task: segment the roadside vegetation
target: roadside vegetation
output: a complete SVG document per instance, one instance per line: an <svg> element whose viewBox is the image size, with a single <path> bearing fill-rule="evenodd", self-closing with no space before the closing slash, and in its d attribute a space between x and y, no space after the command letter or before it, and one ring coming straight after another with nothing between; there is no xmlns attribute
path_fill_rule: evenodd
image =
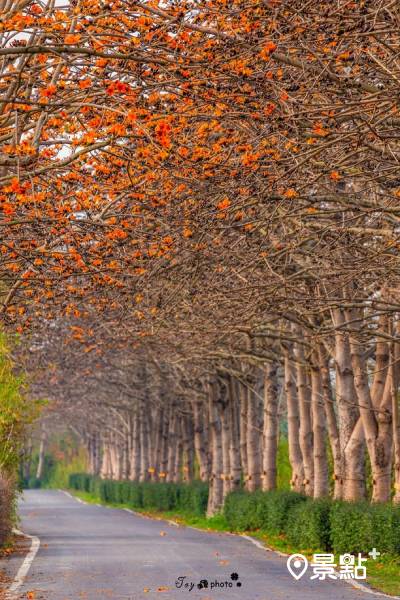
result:
<svg viewBox="0 0 400 600"><path fill-rule="evenodd" d="M18 484L18 470L27 426L38 414L40 403L32 401L27 397L23 377L16 374L11 355L11 342L0 330L0 548L8 541L15 518L15 506Z"/></svg>
<svg viewBox="0 0 400 600"><path fill-rule="evenodd" d="M338 559L340 554L350 553L366 555L375 547L380 553L378 560L368 559L368 583L380 590L395 595L400 593L399 569L400 565L400 507L389 504L352 503L327 499L314 500L295 492L284 490L247 492L243 490L227 495L223 511L207 519L208 486L199 481L188 484L160 483L103 480L84 473L76 473L69 476L69 489L84 500L112 506L129 508L137 512L208 530L246 533L258 538L267 546L289 554L300 552L310 557L317 552L332 552Z"/></svg>
<svg viewBox="0 0 400 600"><path fill-rule="evenodd" d="M74 473L86 471L87 465L87 454L85 449L77 443L76 437L70 434L58 433L46 437L43 445L40 432L36 432L32 437L30 444L25 447L19 470L19 486L26 489L45 488L56 489L67 488L69 484L69 476Z"/></svg>

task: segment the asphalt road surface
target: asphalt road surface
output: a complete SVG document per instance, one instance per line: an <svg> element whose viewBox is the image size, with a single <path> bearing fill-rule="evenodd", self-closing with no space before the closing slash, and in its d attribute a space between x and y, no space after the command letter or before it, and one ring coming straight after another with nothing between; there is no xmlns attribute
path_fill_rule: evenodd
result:
<svg viewBox="0 0 400 600"><path fill-rule="evenodd" d="M362 592L341 581L310 581L310 573L296 582L287 571L285 558L260 548L240 536L203 532L190 528L173 526L165 522L137 516L123 510L84 504L60 491L32 490L25 492L20 504L21 530L40 538L41 545L25 580L15 597L23 599L31 597L37 600L101 600L106 599L141 600L179 600L314 600L372 600L374 596ZM198 589L197 584L202 580L208 580L208 588ZM232 585L217 588L215 582ZM236 573L239 579L231 578L231 573ZM191 582L194 586L190 592Z"/></svg>

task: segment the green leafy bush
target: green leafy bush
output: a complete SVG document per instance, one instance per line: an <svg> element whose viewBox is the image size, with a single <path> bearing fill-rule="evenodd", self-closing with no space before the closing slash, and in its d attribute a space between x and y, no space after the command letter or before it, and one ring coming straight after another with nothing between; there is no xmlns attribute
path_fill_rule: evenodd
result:
<svg viewBox="0 0 400 600"><path fill-rule="evenodd" d="M72 488L83 491L88 492L90 491L91 476L83 473L70 474L69 484Z"/></svg>
<svg viewBox="0 0 400 600"><path fill-rule="evenodd" d="M294 492L286 491L276 491L264 492L258 491L252 493L241 491L228 494L225 502L224 513L228 523L231 528L238 531L258 529L262 529L272 534L278 534L284 532L286 519L291 508L300 502L304 502L305 497Z"/></svg>
<svg viewBox="0 0 400 600"><path fill-rule="evenodd" d="M203 516L206 512L208 500L208 485L201 482L194 482L189 485L187 484L181 484L178 489L179 489L178 499L179 507L181 510L189 512L197 516Z"/></svg>
<svg viewBox="0 0 400 600"><path fill-rule="evenodd" d="M145 482L141 483L126 481L105 480L83 473L70 474L69 481L69 488L90 493L102 501L120 504L127 504L135 508L153 509L161 511L167 511L177 509L202 517L206 511L208 499L208 485L201 482L194 482L190 484L182 484L159 482Z"/></svg>
<svg viewBox="0 0 400 600"><path fill-rule="evenodd" d="M15 515L15 505L18 483L18 471L26 426L38 416L41 402L29 401L24 391L24 382L22 378L16 375L10 355L10 341L4 333L0 331L0 391L1 407L0 430L0 547L4 544L11 530Z"/></svg>
<svg viewBox="0 0 400 600"><path fill-rule="evenodd" d="M279 534L284 532L288 516L293 507L297 506L299 503L303 504L306 498L302 495L295 492L287 491L280 491L276 490L269 492L264 492L265 497L264 504L264 509L258 508L258 511L261 511L260 517L264 519L262 527L269 533L274 534Z"/></svg>
<svg viewBox="0 0 400 600"><path fill-rule="evenodd" d="M256 514L257 500L260 493L256 492L253 494L243 491L236 491L231 493L226 497L224 507L224 515L230 528L237 531L242 531L256 529L259 527Z"/></svg>
<svg viewBox="0 0 400 600"><path fill-rule="evenodd" d="M393 506L389 504L376 504L371 506L372 526L372 533L373 547L374 547L383 552L390 552L400 554L400 506Z"/></svg>
<svg viewBox="0 0 400 600"><path fill-rule="evenodd" d="M387 552L400 553L400 507L396 507L389 504L369 504L365 502L355 503L333 502L330 516L331 540L333 551L338 552L368 552L375 546L379 552Z"/></svg>
<svg viewBox="0 0 400 600"><path fill-rule="evenodd" d="M312 500L310 499L305 502L298 503L290 508L285 529L287 536L289 542L298 547L315 550L320 549L329 550L331 545L330 534L330 514L332 503L329 499Z"/></svg>

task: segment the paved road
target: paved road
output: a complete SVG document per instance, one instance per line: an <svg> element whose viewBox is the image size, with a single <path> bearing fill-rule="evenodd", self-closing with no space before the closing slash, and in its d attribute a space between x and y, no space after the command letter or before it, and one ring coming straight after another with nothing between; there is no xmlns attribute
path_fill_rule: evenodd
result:
<svg viewBox="0 0 400 600"><path fill-rule="evenodd" d="M21 530L40 538L41 546L18 597L25 600L33 591L35 600L101 600L105 599L142 600L189 600L193 598L199 600L357 600L374 598L340 581L332 582L310 581L307 576L297 582L288 574L284 558L255 546L249 541L238 536L201 532L190 528L176 527L163 522L134 515L122 510L83 504L61 492L44 490L31 490L25 492L20 504ZM200 579L233 583L232 588L197 589ZM183 587L178 589L175 583L179 577L186 577L185 582L196 584L192 591ZM233 572L239 575L240 587L229 577Z"/></svg>

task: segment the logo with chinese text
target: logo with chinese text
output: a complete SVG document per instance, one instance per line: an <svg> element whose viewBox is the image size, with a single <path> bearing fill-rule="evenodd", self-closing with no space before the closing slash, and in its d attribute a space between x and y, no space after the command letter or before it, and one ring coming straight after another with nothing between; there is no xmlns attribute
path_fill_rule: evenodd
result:
<svg viewBox="0 0 400 600"><path fill-rule="evenodd" d="M317 553L313 555L311 564L303 554L294 554L290 556L287 561L287 567L290 574L297 580L304 576L310 567L313 570L309 580L318 580L322 581L331 579L335 580L340 579L345 579L366 580L366 563L368 559L363 557L361 553L356 556L349 553L345 553L339 556L339 563L336 563L334 554L328 553ZM375 560L381 554L374 548L368 555Z"/></svg>

